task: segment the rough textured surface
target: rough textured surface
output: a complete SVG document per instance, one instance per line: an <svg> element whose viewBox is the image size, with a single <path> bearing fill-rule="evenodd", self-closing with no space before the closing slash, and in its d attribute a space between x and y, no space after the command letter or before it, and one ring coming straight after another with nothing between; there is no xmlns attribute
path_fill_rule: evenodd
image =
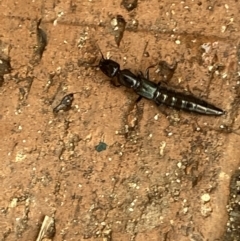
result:
<svg viewBox="0 0 240 241"><path fill-rule="evenodd" d="M92 240L134 240L187 241L222 240L224 236L234 241L233 235L226 235L225 231L232 232L227 226L229 210L226 206L228 202L230 177L239 166L240 127L239 102L240 89L239 70L240 55L239 44L239 3L235 1L162 1L152 0L138 1L137 7L129 11L118 1L101 0L95 1L78 0L74 1L18 1L10 0L0 3L1 14L0 57L10 62L4 62L6 67L0 67L2 78L0 90L1 111L0 170L0 240L35 240L38 235L44 216L54 217L56 232L53 240L81 240L85 238ZM114 87L98 69L88 65L96 65L100 57L97 44L104 54L119 62L122 67L137 72L163 60L171 64L176 60L179 64L167 84L180 92L189 92L225 110L227 115L219 117L211 117L182 112L164 107L156 108L153 102L143 100L135 106L136 95L130 90ZM63 96L75 91L73 105L70 111L54 114L52 109L59 104ZM117 15L121 15L127 23L119 47L115 41L117 29L111 23ZM165 78L152 70L151 77L155 82ZM102 141L108 148L98 153L95 148Z"/></svg>

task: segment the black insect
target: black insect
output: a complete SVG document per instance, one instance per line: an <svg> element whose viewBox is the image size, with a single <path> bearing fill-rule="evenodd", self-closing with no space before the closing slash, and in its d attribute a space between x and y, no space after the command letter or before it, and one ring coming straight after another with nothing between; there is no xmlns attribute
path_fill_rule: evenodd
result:
<svg viewBox="0 0 240 241"><path fill-rule="evenodd" d="M208 115L215 115L217 116L225 114L225 112L219 108L215 107L215 106L193 96L184 94L176 92L161 85L161 83L157 84L153 82L149 79L149 67L146 71L146 77L141 73L137 75L133 74L130 70L126 69L120 70L120 65L116 62L110 59L105 59L101 52L102 57L100 61L98 66L103 73L110 78L116 77L120 85L133 89L139 96L147 99L152 100L158 105L162 104L186 111L191 112Z"/></svg>

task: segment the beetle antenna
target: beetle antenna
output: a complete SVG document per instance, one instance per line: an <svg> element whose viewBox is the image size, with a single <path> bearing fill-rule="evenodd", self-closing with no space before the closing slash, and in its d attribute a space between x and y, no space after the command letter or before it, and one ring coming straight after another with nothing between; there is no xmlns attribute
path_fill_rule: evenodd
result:
<svg viewBox="0 0 240 241"><path fill-rule="evenodd" d="M102 57L102 59L105 59L103 54L98 44L96 42L96 45Z"/></svg>
<svg viewBox="0 0 240 241"><path fill-rule="evenodd" d="M103 61L104 60L105 60L104 56L98 44L96 42L96 45L101 55ZM91 65L91 67L96 68L100 67L99 66L99 64L97 65Z"/></svg>

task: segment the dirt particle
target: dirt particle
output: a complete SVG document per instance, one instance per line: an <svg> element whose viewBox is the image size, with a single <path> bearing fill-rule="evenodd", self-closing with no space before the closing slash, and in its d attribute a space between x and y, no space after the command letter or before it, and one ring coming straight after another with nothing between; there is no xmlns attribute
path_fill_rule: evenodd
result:
<svg viewBox="0 0 240 241"><path fill-rule="evenodd" d="M113 30L113 34L115 37L115 41L118 46L120 45L121 40L122 40L125 29L126 23L125 19L120 15L115 16L117 17L112 18L111 23L111 25Z"/></svg>
<svg viewBox="0 0 240 241"><path fill-rule="evenodd" d="M131 11L136 8L138 4L138 0L122 0L121 5L125 6L124 7L127 11Z"/></svg>
<svg viewBox="0 0 240 241"><path fill-rule="evenodd" d="M103 142L99 142L99 143L96 147L95 145L95 149L98 153L99 152L106 150L107 146L107 144Z"/></svg>
<svg viewBox="0 0 240 241"><path fill-rule="evenodd" d="M205 203L210 201L210 195L207 193L206 193L201 196L201 200Z"/></svg>

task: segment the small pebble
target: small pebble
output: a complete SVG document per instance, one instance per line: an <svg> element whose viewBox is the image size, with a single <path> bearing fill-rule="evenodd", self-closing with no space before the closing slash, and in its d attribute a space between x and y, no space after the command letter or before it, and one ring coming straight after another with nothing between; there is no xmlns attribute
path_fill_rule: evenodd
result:
<svg viewBox="0 0 240 241"><path fill-rule="evenodd" d="M107 144L103 142L99 142L99 143L96 147L95 145L95 149L98 153L99 152L106 150L107 146Z"/></svg>
<svg viewBox="0 0 240 241"><path fill-rule="evenodd" d="M205 203L210 201L210 196L207 192L205 195L204 193L201 197L201 199L204 203L205 201Z"/></svg>

